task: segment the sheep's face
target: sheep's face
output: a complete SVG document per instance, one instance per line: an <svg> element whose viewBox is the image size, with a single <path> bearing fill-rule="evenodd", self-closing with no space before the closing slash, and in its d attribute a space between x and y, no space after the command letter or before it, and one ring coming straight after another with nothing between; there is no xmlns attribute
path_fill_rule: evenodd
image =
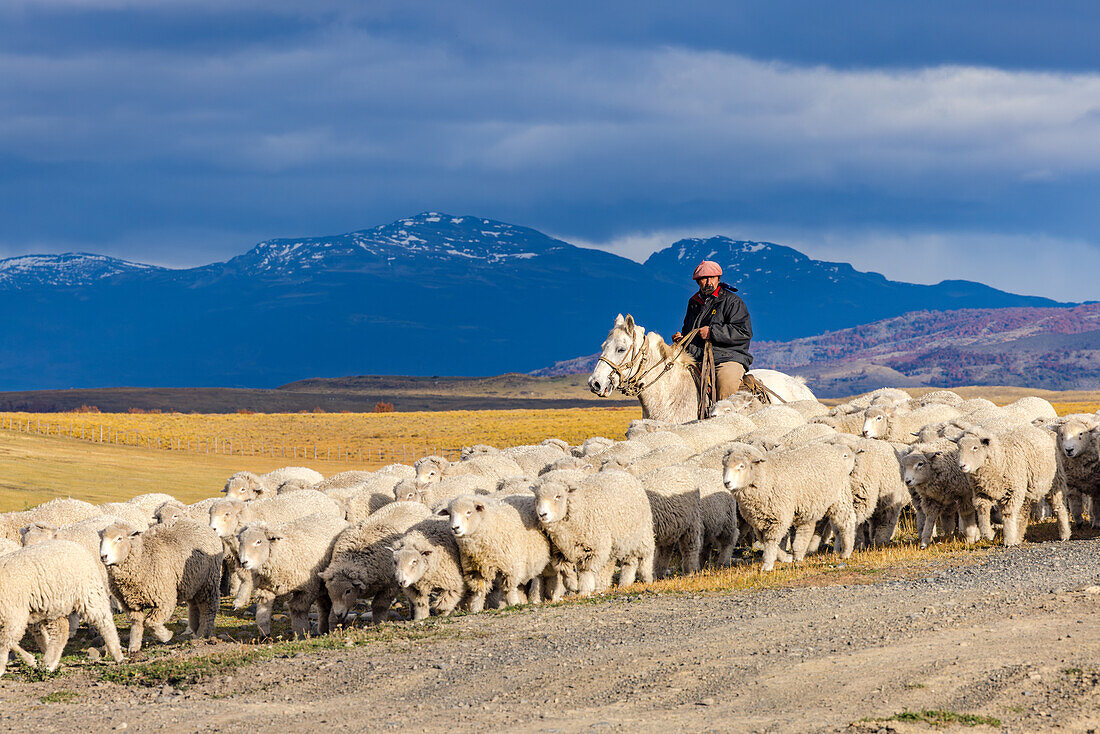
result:
<svg viewBox="0 0 1100 734"><path fill-rule="evenodd" d="M273 546L277 543L285 542L285 538L279 533L272 531L262 524L244 526L237 535L239 546L239 555L242 567L247 570L259 570L269 559Z"/></svg>
<svg viewBox="0 0 1100 734"><path fill-rule="evenodd" d="M450 518L451 530L456 538L466 537L476 532L486 512L486 501L473 496L465 495L454 499L448 505L446 511Z"/></svg>
<svg viewBox="0 0 1100 734"><path fill-rule="evenodd" d="M166 524L171 524L186 516L186 511L184 507L171 503L164 503L158 508L154 514L155 523Z"/></svg>
<svg viewBox="0 0 1100 734"><path fill-rule="evenodd" d="M418 548L413 544L399 544L395 546L393 555L395 568L395 579L401 588L408 588L419 581L424 575L431 560L431 556L434 551L431 547Z"/></svg>
<svg viewBox="0 0 1100 734"><path fill-rule="evenodd" d="M21 529L20 532L23 546L25 547L50 540L55 537L56 531L55 527L40 523L34 523Z"/></svg>
<svg viewBox="0 0 1100 734"><path fill-rule="evenodd" d="M1082 421L1074 419L1066 422L1060 428L1061 441L1063 450L1066 456L1072 458L1083 455L1088 447L1088 443L1092 437L1091 428Z"/></svg>
<svg viewBox="0 0 1100 734"><path fill-rule="evenodd" d="M228 537L234 535L239 527L243 510L243 503L236 501L219 501L212 504L210 510L210 520L209 524L217 533L219 537Z"/></svg>
<svg viewBox="0 0 1100 734"><path fill-rule="evenodd" d="M125 523L114 523L100 532L100 556L103 563L108 566L120 563L129 555L133 539L140 535L140 531Z"/></svg>
<svg viewBox="0 0 1100 734"><path fill-rule="evenodd" d="M932 477L932 462L936 454L927 454L921 451L911 451L900 460L902 478L907 487L916 487L925 483Z"/></svg>
<svg viewBox="0 0 1100 734"><path fill-rule="evenodd" d="M395 486L394 490L396 501L421 502L423 495L421 488L412 482L404 482L404 481Z"/></svg>
<svg viewBox="0 0 1100 734"><path fill-rule="evenodd" d="M733 449L726 454L723 461L723 484L729 490L734 492L750 487L753 483L758 465L763 463L766 459L763 453L755 450Z"/></svg>
<svg viewBox="0 0 1100 734"><path fill-rule="evenodd" d="M991 436L972 433L966 433L958 440L959 450L958 460L960 469L966 473L973 473L979 470L987 461L993 441Z"/></svg>
<svg viewBox="0 0 1100 734"><path fill-rule="evenodd" d="M541 523L547 524L562 521L567 515L570 496L578 487L562 482L552 481L543 484L535 489L536 505L536 511Z"/></svg>
<svg viewBox="0 0 1100 734"><path fill-rule="evenodd" d="M416 482L421 485L440 481L442 479L444 466L433 456L419 462L416 467Z"/></svg>
<svg viewBox="0 0 1100 734"><path fill-rule="evenodd" d="M241 501L249 501L257 498L261 489L259 478L250 472L239 472L229 478L223 490L226 495L226 499Z"/></svg>
<svg viewBox="0 0 1100 734"><path fill-rule="evenodd" d="M882 438L888 433L890 413L886 408L881 407L873 407L866 412L865 419L862 431L863 435L868 438Z"/></svg>
<svg viewBox="0 0 1100 734"><path fill-rule="evenodd" d="M326 570L321 576L332 604L331 613L338 624L344 624L349 614L366 588L362 580L351 576L343 569L335 569L331 571Z"/></svg>

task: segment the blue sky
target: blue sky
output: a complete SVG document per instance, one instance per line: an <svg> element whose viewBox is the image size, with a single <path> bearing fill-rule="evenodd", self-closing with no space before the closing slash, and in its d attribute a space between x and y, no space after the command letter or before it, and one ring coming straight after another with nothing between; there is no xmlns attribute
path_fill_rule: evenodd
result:
<svg viewBox="0 0 1100 734"><path fill-rule="evenodd" d="M531 226L561 237L639 259L678 237L715 234L783 242L817 256L923 283L964 276L1011 290L1076 300L1100 298L1100 206L1100 4L1082 2L695 2L663 3L369 2L336 0L9 0L0 6L0 256L83 249L166 265L188 266L231 257L263 238L336 233L372 226L425 210L475 214Z"/></svg>

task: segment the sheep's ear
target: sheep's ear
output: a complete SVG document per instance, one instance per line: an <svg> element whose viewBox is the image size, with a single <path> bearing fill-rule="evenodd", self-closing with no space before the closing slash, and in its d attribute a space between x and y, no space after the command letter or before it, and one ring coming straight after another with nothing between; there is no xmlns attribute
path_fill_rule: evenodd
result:
<svg viewBox="0 0 1100 734"><path fill-rule="evenodd" d="M361 591L365 591L367 589L367 585L362 579L356 578L351 580L352 585Z"/></svg>
<svg viewBox="0 0 1100 734"><path fill-rule="evenodd" d="M936 458L942 455L943 452L938 450L932 452L927 456L930 458Z"/></svg>
<svg viewBox="0 0 1100 734"><path fill-rule="evenodd" d="M487 506L482 502L475 502L474 505L475 510L479 512L484 512Z"/></svg>
<svg viewBox="0 0 1100 734"><path fill-rule="evenodd" d="M449 507L440 507L435 513L436 516L441 517L445 517L449 518L450 516Z"/></svg>
<svg viewBox="0 0 1100 734"><path fill-rule="evenodd" d="M275 532L267 532L267 539L272 542L276 542L285 540L285 536L281 533Z"/></svg>
<svg viewBox="0 0 1100 734"><path fill-rule="evenodd" d="M429 547L429 549L425 549L421 551L421 555L425 557L432 555L432 551Z"/></svg>
<svg viewBox="0 0 1100 734"><path fill-rule="evenodd" d="M326 569L319 572L318 576L323 582L327 582L333 578L335 572L331 569Z"/></svg>
<svg viewBox="0 0 1100 734"><path fill-rule="evenodd" d="M756 464L762 463L766 461L766 457L761 457L759 458L754 458L751 463Z"/></svg>
<svg viewBox="0 0 1100 734"><path fill-rule="evenodd" d="M135 537L141 534L142 530L136 529L130 533L128 537Z"/></svg>
<svg viewBox="0 0 1100 734"><path fill-rule="evenodd" d="M989 446L991 443L991 439L988 437L983 437L979 440L982 445Z"/></svg>

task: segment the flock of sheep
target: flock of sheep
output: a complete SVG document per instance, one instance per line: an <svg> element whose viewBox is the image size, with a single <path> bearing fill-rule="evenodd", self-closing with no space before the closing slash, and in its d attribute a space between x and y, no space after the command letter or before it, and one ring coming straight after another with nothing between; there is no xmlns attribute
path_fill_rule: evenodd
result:
<svg viewBox="0 0 1100 734"><path fill-rule="evenodd" d="M314 606L318 633L368 615L356 605L369 602L372 623L388 618L397 595L404 594L411 619L562 598L567 593L586 595L620 584L729 564L738 541L762 548L765 572L778 560L796 562L828 545L845 558L857 547L892 542L902 510L912 505L922 546L959 531L968 542L993 537L995 523L1002 524L1005 545L1019 543L1031 514L1053 511L1063 540L1087 509L1093 526L1100 526L1093 504L1100 489L1100 415L1081 414L1058 418L1050 403L1032 396L1003 407L940 390L914 399L902 389L882 389L831 409L813 400L766 407L744 393L717 404L711 419L674 425L646 419L633 421L622 442L596 436L575 447L557 439L503 449L480 445L466 448L459 462L433 457L371 471L348 471L326 478L309 468L289 467L262 475L242 471L229 478L221 496L187 506L162 493L96 506L73 499L57 499L30 510L0 515L0 676L12 650L33 668L38 661L21 646L28 629L43 654L45 669L55 670L72 629L83 620L96 630L116 662L124 658L112 615L116 608L129 618L129 653L140 651L145 627L162 643L173 638L167 624L179 604L188 605L187 635L211 637L221 596L232 595L235 610L253 603L259 632L269 636L275 601L285 601L294 635L309 635Z"/></svg>

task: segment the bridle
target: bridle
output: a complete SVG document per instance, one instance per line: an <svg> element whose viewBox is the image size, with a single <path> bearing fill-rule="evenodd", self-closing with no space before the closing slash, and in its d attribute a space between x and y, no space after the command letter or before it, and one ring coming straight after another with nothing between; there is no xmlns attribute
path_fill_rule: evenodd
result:
<svg viewBox="0 0 1100 734"><path fill-rule="evenodd" d="M597 361L608 365L613 375L619 378L618 390L625 395L632 397L639 396L675 366L678 357L685 351L687 346L700 330L696 328L684 335L678 343L677 348L670 357L660 360L646 369L647 353L645 349L645 333L641 340L641 348L638 347L638 340L631 333L631 349L624 362L616 363L601 355ZM649 383L645 382L645 378L656 369L661 370Z"/></svg>

